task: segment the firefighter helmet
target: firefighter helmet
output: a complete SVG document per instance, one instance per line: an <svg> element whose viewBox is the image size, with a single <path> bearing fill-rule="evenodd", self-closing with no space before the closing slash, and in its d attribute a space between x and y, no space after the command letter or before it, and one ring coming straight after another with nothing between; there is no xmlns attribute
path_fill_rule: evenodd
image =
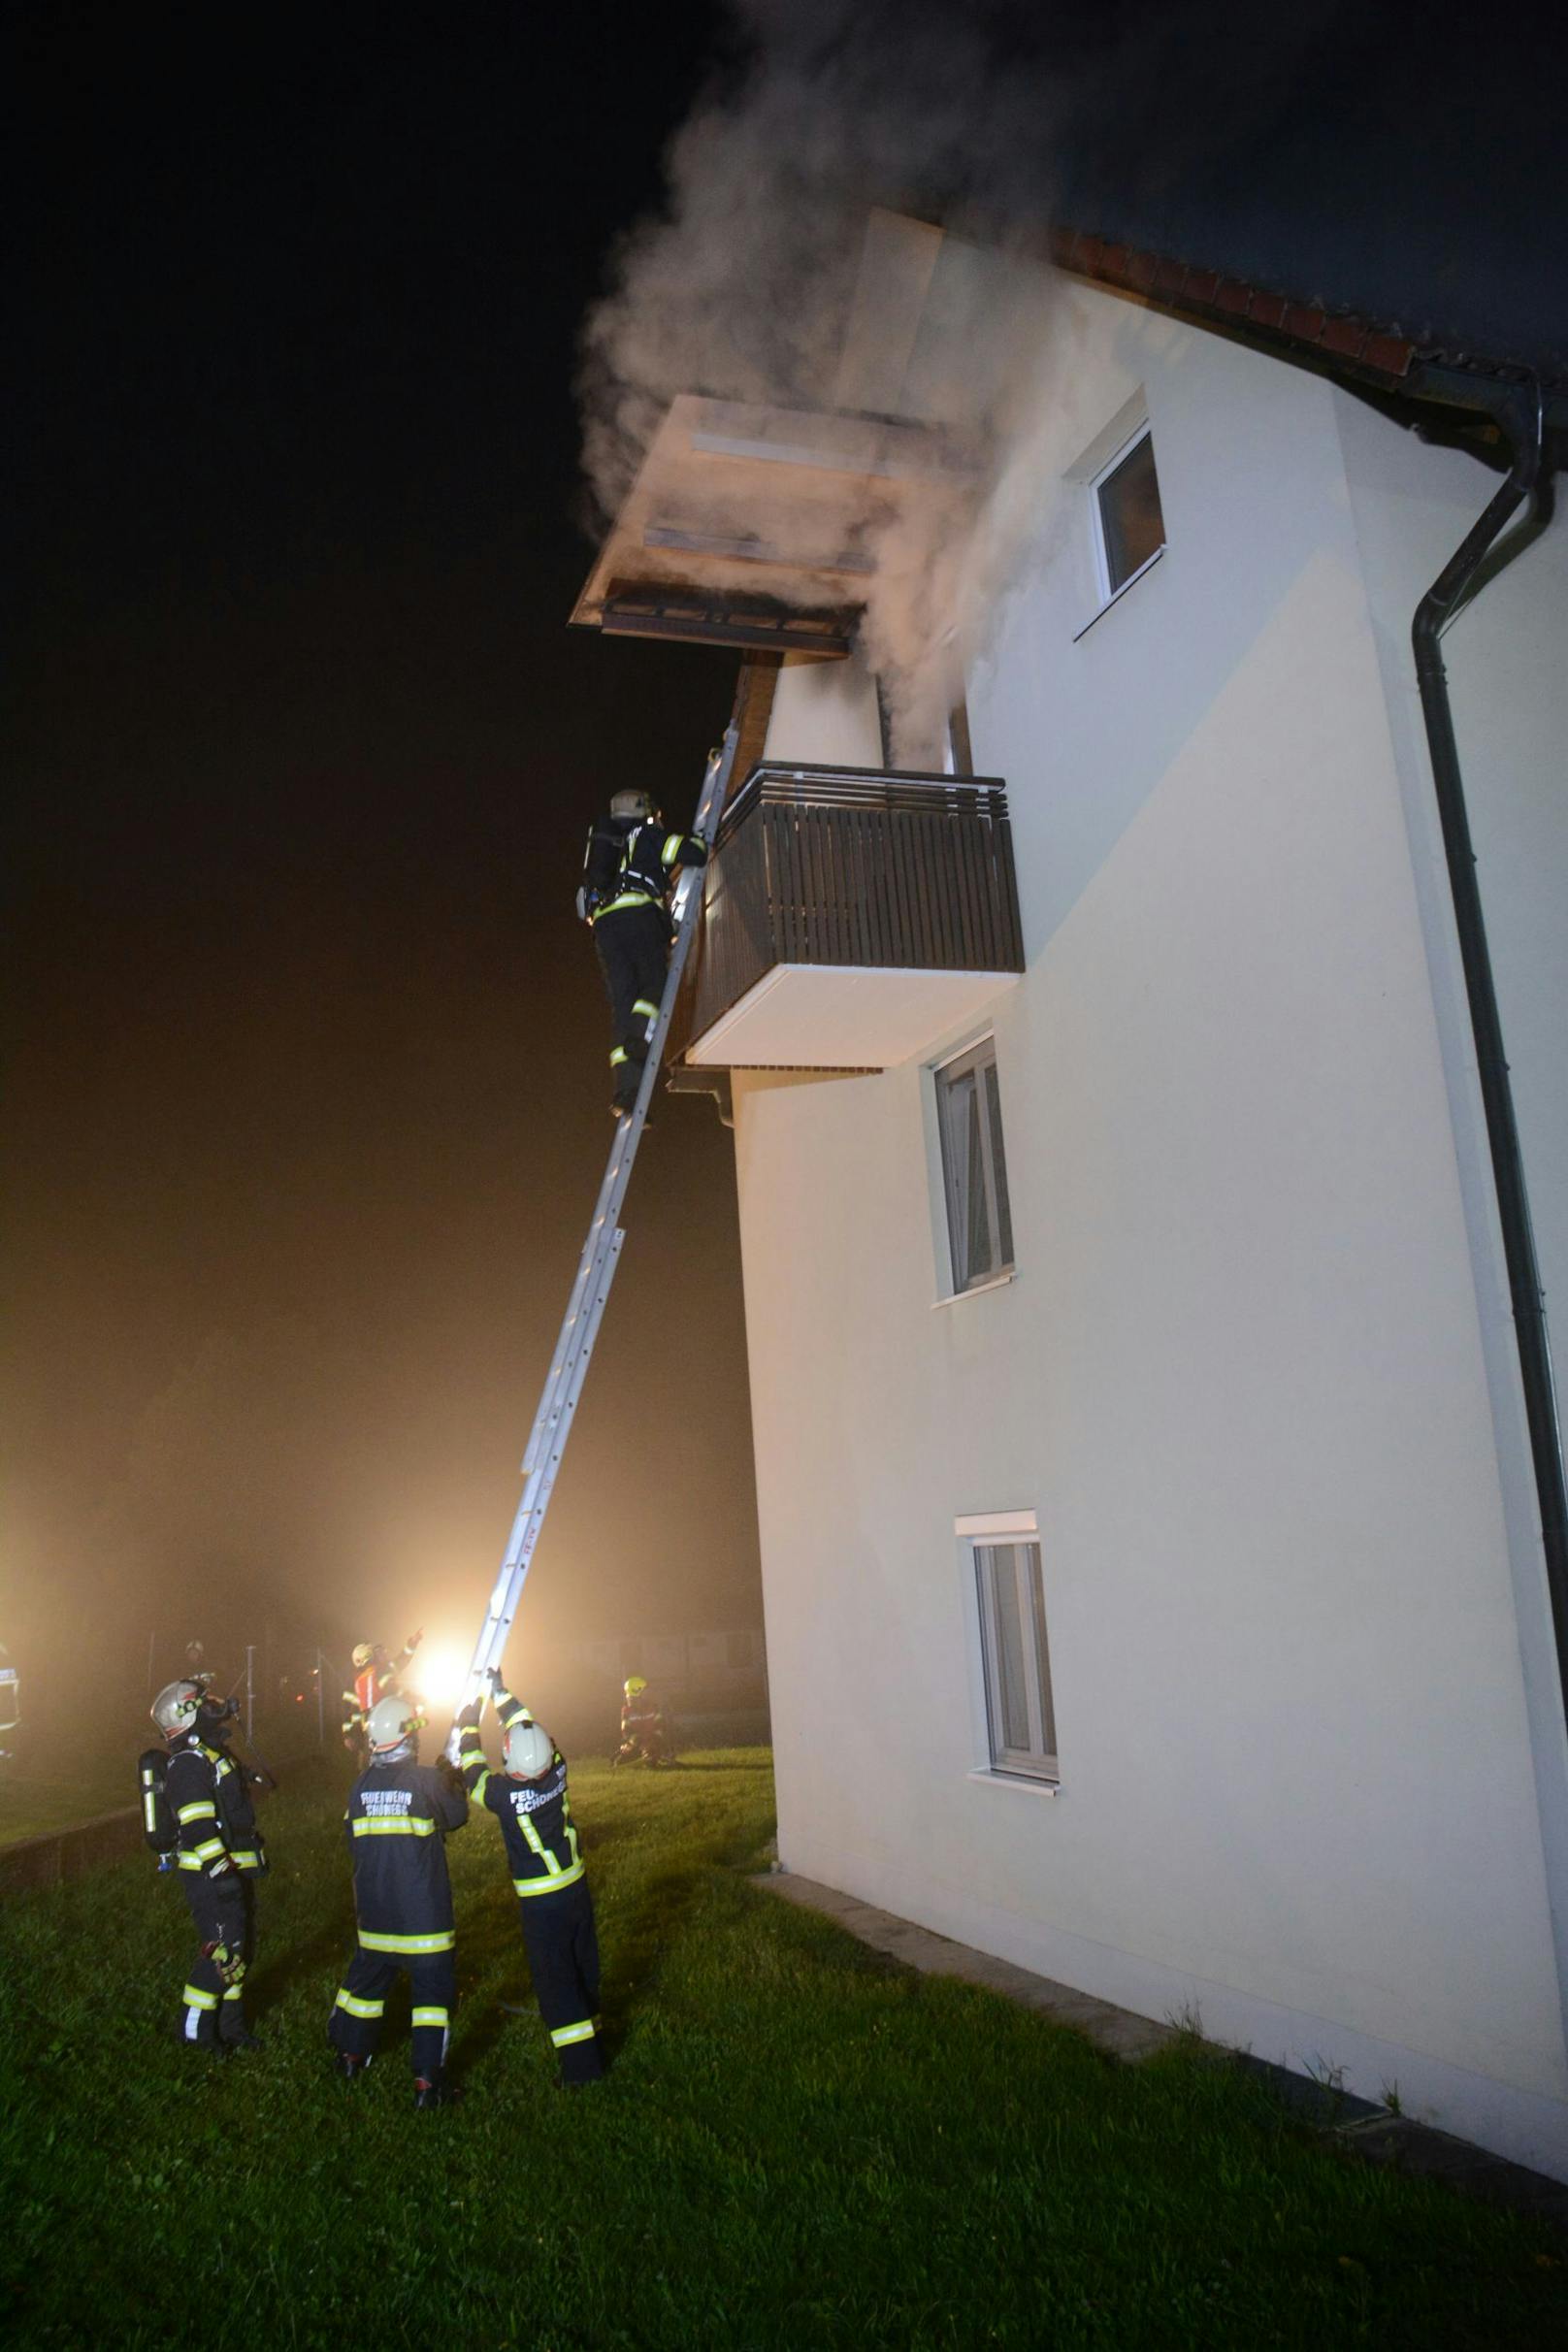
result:
<svg viewBox="0 0 1568 2352"><path fill-rule="evenodd" d="M205 1695L204 1684L188 1679L181 1679L167 1685L157 1694L150 1711L153 1721L168 1738L180 1736L194 1728Z"/></svg>
<svg viewBox="0 0 1568 2352"><path fill-rule="evenodd" d="M623 1685L624 1695L629 1699L645 1691L647 1687L646 1680L637 1674L626 1680Z"/></svg>
<svg viewBox="0 0 1568 2352"><path fill-rule="evenodd" d="M395 1749L419 1729L421 1718L415 1702L395 1694L390 1694L377 1701L368 1715L366 1729L371 1749L379 1754Z"/></svg>
<svg viewBox="0 0 1568 2352"><path fill-rule="evenodd" d="M376 1652L376 1645L362 1642L354 1646L351 1655L352 1663L356 1672L361 1672L371 1665Z"/></svg>
<svg viewBox="0 0 1568 2352"><path fill-rule="evenodd" d="M516 1722L506 1733L504 1744L505 1766L507 1773L528 1780L537 1780L548 1771L554 1760L554 1745L550 1735L530 1718Z"/></svg>
<svg viewBox="0 0 1568 2352"><path fill-rule="evenodd" d="M656 812L651 795L643 789L628 789L615 792L610 800L609 811L612 820L631 823L646 821L655 818Z"/></svg>

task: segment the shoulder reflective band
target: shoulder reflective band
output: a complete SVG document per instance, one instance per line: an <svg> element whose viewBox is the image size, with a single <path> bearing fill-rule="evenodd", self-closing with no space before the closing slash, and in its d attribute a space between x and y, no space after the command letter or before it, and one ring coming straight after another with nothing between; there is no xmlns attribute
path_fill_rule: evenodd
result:
<svg viewBox="0 0 1568 2352"><path fill-rule="evenodd" d="M555 1875L543 1875L529 1878L513 1878L514 1892L523 1899L558 1892L584 1877L585 1865L580 1859L570 1869L557 1869Z"/></svg>
<svg viewBox="0 0 1568 2352"><path fill-rule="evenodd" d="M455 1928L420 1935L403 1936L380 1933L360 1929L357 1940L362 1948L396 1953L424 1953L451 1950L455 1944Z"/></svg>
<svg viewBox="0 0 1568 2352"><path fill-rule="evenodd" d="M684 836L677 833L670 833L666 838L661 853L661 863L667 867L674 865L677 861Z"/></svg>
<svg viewBox="0 0 1568 2352"><path fill-rule="evenodd" d="M588 2019L551 2030L550 2037L553 2045L557 2048L594 2039L595 2028L592 2020Z"/></svg>
<svg viewBox="0 0 1568 2352"><path fill-rule="evenodd" d="M345 1990L339 1990L335 2006L351 2015L363 2019L372 2020L380 2018L384 2012L384 2000L370 2001L351 1995Z"/></svg>
<svg viewBox="0 0 1568 2352"><path fill-rule="evenodd" d="M437 1824L433 1818L408 1815L405 1816L364 1816L353 1819L352 1829L354 1837L397 1834L420 1836L430 1836L436 1833Z"/></svg>

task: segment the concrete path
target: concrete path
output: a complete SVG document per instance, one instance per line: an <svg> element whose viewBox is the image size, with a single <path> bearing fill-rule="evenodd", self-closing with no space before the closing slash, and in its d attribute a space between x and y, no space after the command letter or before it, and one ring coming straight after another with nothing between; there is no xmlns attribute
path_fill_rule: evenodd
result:
<svg viewBox="0 0 1568 2352"><path fill-rule="evenodd" d="M941 1936L818 1882L777 1869L755 1877L751 1883L786 1901L828 1916L867 1946L919 1973L951 1976L982 1987L1086 2034L1097 2046L1118 2058L1134 2064L1178 2040L1178 2031ZM1245 2053L1220 2050L1216 2052L1269 2078L1289 2107L1343 2148L1364 2160L1443 2181L1460 2192L1568 2228L1568 2185L1488 2153L1441 2131Z"/></svg>

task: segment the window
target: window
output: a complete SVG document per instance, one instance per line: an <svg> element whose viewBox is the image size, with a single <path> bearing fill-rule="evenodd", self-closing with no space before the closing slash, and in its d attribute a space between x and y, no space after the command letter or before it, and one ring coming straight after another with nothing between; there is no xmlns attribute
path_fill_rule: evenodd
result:
<svg viewBox="0 0 1568 2352"><path fill-rule="evenodd" d="M924 741L918 729L912 736L906 711L900 761L894 758L899 735L892 691L884 673L876 673L875 688L882 768L887 770L949 775L969 776L973 770L966 703L963 696L943 714L933 720Z"/></svg>
<svg viewBox="0 0 1568 2352"><path fill-rule="evenodd" d="M978 1592L991 1763L994 1770L1055 1781L1059 1771L1045 1618L1040 1546L1034 1541L974 1543L973 1553Z"/></svg>
<svg viewBox="0 0 1568 2352"><path fill-rule="evenodd" d="M934 1074L952 1288L960 1294L1011 1271L1013 1247L994 1039L987 1038L938 1068Z"/></svg>
<svg viewBox="0 0 1568 2352"><path fill-rule="evenodd" d="M965 699L961 698L948 711L942 745L941 773L962 777L973 776L974 770Z"/></svg>
<svg viewBox="0 0 1568 2352"><path fill-rule="evenodd" d="M1105 600L1114 598L1165 545L1164 528L1151 435L1147 427L1120 451L1092 483L1102 576L1101 587Z"/></svg>

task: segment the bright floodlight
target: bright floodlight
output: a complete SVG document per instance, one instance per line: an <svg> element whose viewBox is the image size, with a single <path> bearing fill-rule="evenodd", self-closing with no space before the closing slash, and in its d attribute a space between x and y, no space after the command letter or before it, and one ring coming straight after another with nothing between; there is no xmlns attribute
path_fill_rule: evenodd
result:
<svg viewBox="0 0 1568 2352"><path fill-rule="evenodd" d="M455 1651L444 1650L419 1659L418 1676L420 1694L428 1706L444 1707L455 1703L461 1696L467 1677L463 1660Z"/></svg>

